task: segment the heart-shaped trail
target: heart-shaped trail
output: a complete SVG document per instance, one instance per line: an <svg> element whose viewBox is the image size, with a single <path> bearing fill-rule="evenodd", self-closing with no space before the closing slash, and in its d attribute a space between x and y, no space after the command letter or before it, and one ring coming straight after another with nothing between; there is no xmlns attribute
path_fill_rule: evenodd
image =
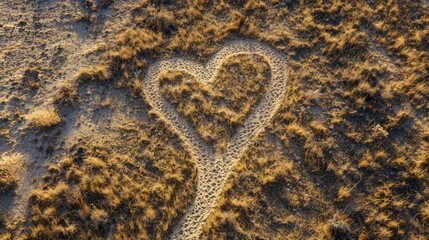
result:
<svg viewBox="0 0 429 240"><path fill-rule="evenodd" d="M178 134L185 146L197 163L198 178L196 198L179 224L174 229L170 239L198 239L208 215L216 208L216 201L234 166L250 144L261 131L269 124L286 92L287 72L286 60L283 55L270 47L256 41L248 40L240 40L229 43L212 56L205 66L195 62L178 58L159 61L150 66L143 81L143 90L147 101L162 120ZM161 91L160 77L162 73L170 71L179 71L191 74L202 84L208 85L212 83L224 60L230 57L244 54L254 54L263 57L270 66L271 76L266 93L255 107L248 115L243 124L231 138L225 149L217 152L212 146L207 145L193 128L176 110L173 105L164 98Z"/></svg>
<svg viewBox="0 0 429 240"><path fill-rule="evenodd" d="M215 147L216 151L224 150L238 127L243 126L244 121L253 108L262 98L265 94L268 87L269 80L271 80L270 67L263 57L253 54L244 54L230 57L224 60L220 69L216 74L215 80L208 86L200 83L192 75L182 72L169 72L163 73L160 79L161 83L161 91L166 100L173 104L177 111L191 123L195 130L206 143Z"/></svg>

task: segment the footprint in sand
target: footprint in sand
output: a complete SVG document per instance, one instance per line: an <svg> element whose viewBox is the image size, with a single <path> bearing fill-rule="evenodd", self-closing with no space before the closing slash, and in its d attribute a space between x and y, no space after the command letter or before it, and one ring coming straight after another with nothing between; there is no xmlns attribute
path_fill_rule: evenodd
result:
<svg viewBox="0 0 429 240"><path fill-rule="evenodd" d="M197 195L195 200L183 218L173 231L170 239L198 239L206 219L211 212L216 206L217 199L232 169L249 145L271 120L278 108L286 90L287 70L285 58L278 52L270 47L255 41L247 40L239 40L226 45L211 58L205 66L195 62L178 58L167 60L159 61L150 66L143 82L143 90L148 102L153 108L160 118L178 134L192 156L197 161L198 172ZM205 143L190 124L176 111L175 107L164 98L161 92L160 79L162 73L170 71L182 71L195 77L201 84L210 85L214 80L224 60L231 57L244 54L251 54L258 55L264 58L270 66L271 76L267 91L260 101L248 115L244 123L231 138L224 151L219 151L212 146Z"/></svg>

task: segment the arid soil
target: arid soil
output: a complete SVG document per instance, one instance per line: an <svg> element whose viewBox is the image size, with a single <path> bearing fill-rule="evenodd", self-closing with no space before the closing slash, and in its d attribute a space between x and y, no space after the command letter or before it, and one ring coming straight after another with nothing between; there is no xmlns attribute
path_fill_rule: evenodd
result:
<svg viewBox="0 0 429 240"><path fill-rule="evenodd" d="M0 167L0 239L332 239L429 239L429 3L425 0L236 0L75 0L0 0ZM241 134L252 119L261 119L252 131ZM265 50L283 59L284 64L274 64ZM201 200L205 188L216 189ZM177 61L189 62L182 70ZM153 70L163 66L154 79ZM220 166L201 159L214 159ZM212 181L204 187L203 180L208 178ZM201 146L209 151L196 151Z"/></svg>

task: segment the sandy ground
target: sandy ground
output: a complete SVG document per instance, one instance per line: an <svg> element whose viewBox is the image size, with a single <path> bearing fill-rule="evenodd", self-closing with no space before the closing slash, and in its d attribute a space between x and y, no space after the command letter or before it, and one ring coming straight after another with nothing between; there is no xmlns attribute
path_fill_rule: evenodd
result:
<svg viewBox="0 0 429 240"><path fill-rule="evenodd" d="M59 136L66 136L68 132L55 131L47 133L50 143L42 145L36 143L43 137L39 132L28 128L22 118L23 114L28 113L33 109L52 105L53 96L61 85L75 79L80 69L91 66L101 58L98 49L101 44L112 39L115 32L115 27L121 28L121 19L128 13L109 9L103 9L98 12L94 24L90 25L86 22L77 20L83 10L82 3L78 1L51 1L38 0L34 1L1 1L0 6L0 50L0 67L2 71L0 78L0 113L1 119L9 121L0 121L0 129L7 130L6 134L0 138L0 151L3 155L19 153L26 157L25 171L15 197L2 197L0 201L0 210L11 215L17 224L25 218L26 208L29 192L39 181L47 162L55 161L53 156L45 151L48 147L51 151L61 152L61 144L52 139ZM36 83L38 87L30 88L29 82ZM63 121L71 121L73 116Z"/></svg>
<svg viewBox="0 0 429 240"><path fill-rule="evenodd" d="M219 1L216 6L180 1L125 0L91 10L87 7L92 1L22 0L24 1L0 1L0 164L10 164L17 177L14 190L0 194L0 239L28 239L88 237L114 238L193 239L309 239L425 239L428 235L429 208L428 159L428 124L427 44L428 34L427 20L421 12L428 8L428 0L420 1L417 11L408 15L411 20L401 19L402 3L391 1L380 8L378 1L366 1L361 13L353 12L353 3L316 4L299 1L234 1ZM268 92L253 109L224 150L220 151L203 142L188 118L182 117L162 95L159 88L159 75L166 71L183 71L195 76L198 81L209 88L223 60L238 54L257 54L268 59L272 75ZM93 198L83 186L84 177L102 179L84 157L98 157L108 165L106 179L126 179L135 188L108 189L100 179L103 192L116 191L112 196L126 196L129 202L112 208L104 198ZM38 128L30 125L26 116L38 109L55 109L61 117L61 123L52 127ZM73 101L55 102L63 88L76 83L76 95ZM59 203L46 200L66 178L68 190L58 194ZM83 69L93 69L102 65L101 77L94 74L82 80ZM83 208L65 210L76 195L87 197L77 206ZM78 181L68 179L75 169L88 174ZM33 200L35 188L46 201ZM415 28L402 29L401 22L415 24ZM367 12L375 15L371 21L364 19ZM71 223L58 221L66 215ZM53 208L56 216L48 215Z"/></svg>

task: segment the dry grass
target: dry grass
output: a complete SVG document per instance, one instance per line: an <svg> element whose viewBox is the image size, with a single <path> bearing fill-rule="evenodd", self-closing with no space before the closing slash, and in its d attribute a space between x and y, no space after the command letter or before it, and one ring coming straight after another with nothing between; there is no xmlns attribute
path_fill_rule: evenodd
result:
<svg viewBox="0 0 429 240"><path fill-rule="evenodd" d="M116 42L105 49L104 64L81 71L80 80L107 80L102 82L138 92L142 73L153 59L169 57L176 54L192 56L203 62L229 39L252 38L268 44L286 55L289 66L288 93L270 128L246 153L224 190L219 206L204 228L203 239L428 239L429 163L428 86L429 52L429 8L423 1L282 0L148 1L143 0L133 5L126 29L117 35ZM31 230L34 238L104 238L110 233L119 238L137 238L164 239L192 198L194 173L189 163L182 165L178 163L187 158L186 151L165 145L165 141L171 134L170 130L153 126L151 130L124 126L124 131L135 134L144 132L144 156L136 148L127 149L127 153L141 156L130 163L125 153L110 149L108 144L81 146L85 153L82 157L75 152L50 168L43 183L33 193ZM264 85L256 87L252 79L244 85L241 93L229 95L242 86L225 84L237 79L236 72L219 78L219 88L205 89L186 75L172 72L165 76L164 93L182 114L192 121L203 138L222 147L228 134L238 125L262 92ZM74 86L67 86L58 100L79 101ZM117 143L124 146L139 141L127 135ZM89 7L89 15L96 15L97 8ZM185 200L175 196L180 188ZM226 108L219 103L224 100L229 102ZM206 133L201 127L211 124ZM35 125L45 126L44 114L41 123ZM170 167L181 174L169 172ZM149 159L147 166L142 159ZM245 61L238 66L247 66Z"/></svg>
<svg viewBox="0 0 429 240"><path fill-rule="evenodd" d="M17 180L15 175L13 171L11 166L4 163L0 163L0 193L2 193L8 190L14 186L15 186Z"/></svg>
<svg viewBox="0 0 429 240"><path fill-rule="evenodd" d="M235 168L235 172L229 184L224 188L224 192L220 201L220 205L215 213L211 215L205 228L203 239L301 239L311 235L318 239L323 239L329 236L318 232L315 226L329 216L332 210L328 205L321 191L312 181L307 171L302 171L302 168L298 162L288 158L271 141L272 137L268 134L263 134L254 146L248 151L241 164ZM278 231L269 229L274 225L281 226Z"/></svg>
<svg viewBox="0 0 429 240"><path fill-rule="evenodd" d="M110 128L111 132L106 135L87 136L78 135L86 139L87 144L76 143L71 149L71 154L63 158L60 162L50 165L41 185L33 190L31 197L31 225L28 239L74 239L105 238L109 236L115 239L164 239L174 220L179 219L186 207L191 203L195 172L186 152L179 148L173 146L177 144L174 137L170 137L161 123L153 123L148 126L133 122L121 120L120 126ZM125 147L122 141L131 141Z"/></svg>
<svg viewBox="0 0 429 240"><path fill-rule="evenodd" d="M13 154L7 154L1 155L0 162L0 193L3 193L10 190L16 186L21 176L22 172L22 167L24 159L24 155L17 153Z"/></svg>
<svg viewBox="0 0 429 240"><path fill-rule="evenodd" d="M42 108L44 109L36 109L25 115L25 119L30 126L38 128L42 128L51 127L61 123L61 119L57 112L55 108L46 108L48 109Z"/></svg>
<svg viewBox="0 0 429 240"><path fill-rule="evenodd" d="M166 73L161 77L162 92L168 100L172 102L183 116L191 121L200 135L207 143L214 144L223 150L230 138L235 132L237 127L242 125L245 118L252 108L262 97L265 93L270 75L269 65L260 57L254 56L239 55L226 60L217 74L215 79L211 86L205 86L200 83L191 76L180 72L172 73Z"/></svg>

